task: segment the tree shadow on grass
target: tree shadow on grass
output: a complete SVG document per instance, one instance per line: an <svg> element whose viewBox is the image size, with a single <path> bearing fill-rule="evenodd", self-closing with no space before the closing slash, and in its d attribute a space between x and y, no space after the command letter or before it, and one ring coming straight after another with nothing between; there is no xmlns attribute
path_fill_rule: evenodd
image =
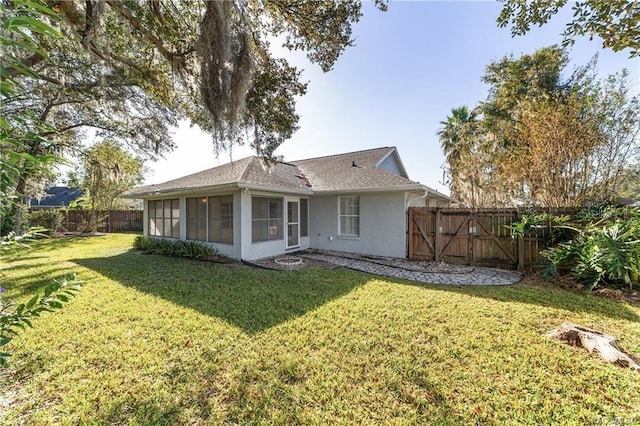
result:
<svg viewBox="0 0 640 426"><path fill-rule="evenodd" d="M363 285L370 280L370 276L349 271L326 270L274 271L258 269L239 264L220 264L153 255L146 255L134 250L111 257L72 260L76 263L122 284L195 310L204 314L220 318L248 333L257 333L302 315Z"/></svg>
<svg viewBox="0 0 640 426"><path fill-rule="evenodd" d="M550 286L545 287L528 284L518 284L510 286L464 286L428 285L434 289L504 302L511 302L522 303L563 310L575 313L584 313L595 314L617 320L624 320L632 322L640 322L640 315L624 303L602 298L586 293L578 293ZM404 281L413 285L424 286L425 284L408 281Z"/></svg>

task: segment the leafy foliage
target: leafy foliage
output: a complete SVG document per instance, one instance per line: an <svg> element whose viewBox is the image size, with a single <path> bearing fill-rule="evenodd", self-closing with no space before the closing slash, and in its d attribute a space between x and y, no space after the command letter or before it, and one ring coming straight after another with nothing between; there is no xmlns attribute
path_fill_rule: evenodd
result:
<svg viewBox="0 0 640 426"><path fill-rule="evenodd" d="M299 72L284 60L271 57L268 39L282 35L286 49L306 51L310 61L329 71L344 49L351 45L352 26L361 16L361 1L249 1L201 2L182 0L174 2L119 1L91 2L68 1L54 3L55 21L51 22L65 38L37 37L38 47L48 55L49 63L41 56L34 56L31 61L34 72L24 80L33 95L32 102L17 102L12 112L32 110L53 127L48 133L59 139L65 135L77 142L81 136L79 129L94 128L103 136L136 147L148 155L172 149L168 130L179 119L187 119L214 134L216 149L226 148L241 141L245 132L257 138L250 142L261 152L272 150L295 130L298 119L295 113L295 97L305 92L305 85L299 82ZM271 95L277 102L258 104L246 101L250 93ZM273 128L265 110L281 115L279 127ZM18 67L10 66L7 70L10 75L17 74ZM22 17L17 8L9 7L8 12ZM377 1L378 8L385 9L385 2ZM21 46L11 46L19 53Z"/></svg>
<svg viewBox="0 0 640 426"><path fill-rule="evenodd" d="M617 195L623 198L629 198L636 201L640 201L640 162L629 166L623 170L622 175L622 181Z"/></svg>
<svg viewBox="0 0 640 426"><path fill-rule="evenodd" d="M207 259L215 257L220 257L215 250L210 245L196 241L169 240L138 235L134 241L134 247L144 252L152 254L158 254L168 256L191 258L198 259Z"/></svg>
<svg viewBox="0 0 640 426"><path fill-rule="evenodd" d="M48 233L55 232L61 228L64 220L64 214L61 210L55 209L40 209L31 211L29 215L29 223L31 227L37 227L46 229Z"/></svg>
<svg viewBox="0 0 640 426"><path fill-rule="evenodd" d="M40 227L33 227L23 234L18 234L12 231L7 234L7 235L0 237L0 253L8 251L14 251L19 248L30 248L30 246L26 243L46 236L47 229Z"/></svg>
<svg viewBox="0 0 640 426"><path fill-rule="evenodd" d="M37 317L46 312L54 312L55 310L63 308L63 304L68 302L80 290L81 282L76 281L76 275L69 275L63 280L55 280L45 287L44 292L42 296L38 295L34 296L27 302L16 306L11 302L5 301L0 295L0 348L8 344L19 332L27 327L33 327L32 320ZM0 349L0 367L7 367L11 354ZM0 292L5 291L1 287Z"/></svg>
<svg viewBox="0 0 640 426"><path fill-rule="evenodd" d="M41 187L53 165L36 169L27 166L27 160L34 158L65 158L86 150L83 140L110 140L144 159L154 159L171 151L174 147L170 132L181 120L187 120L212 134L216 152L249 142L259 155L267 157L297 129L299 118L295 111L296 97L305 94L307 84L300 81L300 71L283 59L273 57L268 40L280 37L288 49L306 52L310 60L327 72L351 42L352 25L361 17L361 0L287 1L211 1L179 0L168 2L140 0L130 1L50 1L51 10L34 0L10 0L2 3L5 28L12 29L2 38L3 52L2 75L7 81L18 82L22 90L19 97L9 86L3 85L0 112L4 132L20 143L19 149L11 149L12 179L0 183L4 192L22 197L32 185ZM374 3L382 10L386 9L386 1L378 0Z"/></svg>
<svg viewBox="0 0 640 426"><path fill-rule="evenodd" d="M22 211L19 205L21 196L30 195L28 177L38 176L40 180L51 177L50 168L52 164L60 160L53 151L44 149L30 150L28 146L48 147L48 141L32 128L24 129L24 123L35 120L32 111L26 110L21 114L13 116L6 109L10 104L30 98L29 91L18 77L32 78L37 75L31 66L33 58L47 59L47 53L43 51L39 40L44 37L56 39L62 36L53 26L43 22L44 17L55 20L55 13L37 0L16 0L10 4L6 2L0 3L1 23L3 30L0 34L0 44L2 51L0 58L0 134L0 227L3 231L9 223L16 233L23 230ZM38 120L39 130L45 129L46 125ZM25 60L23 54L31 55Z"/></svg>
<svg viewBox="0 0 640 426"><path fill-rule="evenodd" d="M93 211L102 210L111 210L123 207L123 200L118 198L118 195L142 182L143 178L143 162L124 150L113 141L106 140L92 146L83 154L81 159L82 167L79 172L80 187L84 190L84 194L81 200L85 207Z"/></svg>
<svg viewBox="0 0 640 426"><path fill-rule="evenodd" d="M640 97L632 91L628 72L624 70L601 81L595 79L597 58L577 69L567 79L561 75L568 62L566 50L553 46L516 58L509 56L488 65L482 81L490 85L487 99L476 107L466 120L456 119L455 113L445 121L439 135L446 156L450 187L455 198L465 206L474 207L538 206L551 207L576 207L599 204L614 199L622 183L629 180L628 171L640 155ZM455 119L455 137L452 137L453 125Z"/></svg>
<svg viewBox="0 0 640 426"><path fill-rule="evenodd" d="M542 265L541 276L557 276L559 268L571 268L572 273L592 289L598 284L638 286L640 271L640 209L607 207L598 209L585 209L571 218L567 216L557 217L550 215L526 215L517 223L513 224L511 228L515 235L525 235L535 232L536 227L550 226L555 230L566 231L554 237L556 245L545 248L542 253L547 262Z"/></svg>
<svg viewBox="0 0 640 426"><path fill-rule="evenodd" d="M572 45L578 36L590 35L591 40L596 35L603 39L603 48L610 48L615 51L630 49L630 57L638 56L640 52L640 4L633 0L586 0L573 3L573 15L571 21L566 24L563 45ZM567 4L568 0L533 0L524 2L517 0L500 0L503 4L503 8L497 20L499 27L505 27L511 24L511 32L513 36L525 35L533 24L540 26L544 24L562 8Z"/></svg>

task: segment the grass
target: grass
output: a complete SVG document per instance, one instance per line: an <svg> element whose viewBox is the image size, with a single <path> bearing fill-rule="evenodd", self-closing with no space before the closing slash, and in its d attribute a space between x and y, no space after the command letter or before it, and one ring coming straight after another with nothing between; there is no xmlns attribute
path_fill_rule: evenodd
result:
<svg viewBox="0 0 640 426"><path fill-rule="evenodd" d="M224 265L150 255L130 250L134 235L116 234L104 237L46 240L36 249L2 260L0 272L9 297L21 301L36 293L50 279L75 271L86 285L64 310L38 319L34 327L12 341L12 368L0 372L0 424L363 424L632 424L640 422L640 374L598 361L581 350L551 341L543 334L567 320L614 334L624 348L640 354L640 309L626 304L562 290L522 285L504 288L478 287L464 288L418 284L343 270L266 271L235 264Z"/></svg>

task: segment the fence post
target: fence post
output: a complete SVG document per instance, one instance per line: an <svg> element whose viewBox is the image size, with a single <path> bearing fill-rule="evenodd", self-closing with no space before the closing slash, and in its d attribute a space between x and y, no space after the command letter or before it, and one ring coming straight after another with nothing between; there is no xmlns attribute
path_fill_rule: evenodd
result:
<svg viewBox="0 0 640 426"><path fill-rule="evenodd" d="M525 272L525 252L524 235L517 237L517 241L518 263L518 271ZM521 218L520 211L516 209L516 221Z"/></svg>

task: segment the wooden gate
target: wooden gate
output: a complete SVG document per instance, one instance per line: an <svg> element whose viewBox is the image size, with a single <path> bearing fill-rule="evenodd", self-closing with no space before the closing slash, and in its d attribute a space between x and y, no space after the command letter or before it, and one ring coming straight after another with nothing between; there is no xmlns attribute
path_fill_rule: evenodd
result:
<svg viewBox="0 0 640 426"><path fill-rule="evenodd" d="M413 260L434 261L442 261L453 264L495 267L506 269L517 269L530 272L542 260L539 254L548 240L551 230L550 225L538 229L535 234L529 235L524 238L513 238L510 229L505 225L510 225L520 217L519 209L478 209L409 207L408 212L408 258ZM572 214L577 209L539 209L552 214Z"/></svg>
<svg viewBox="0 0 640 426"><path fill-rule="evenodd" d="M440 247L439 260L454 264L497 267L505 269L518 269L518 252L517 241L512 239L511 232L505 225L511 224L516 218L516 213L512 210L488 210L460 211L460 209L449 209L440 212L437 230L442 229L437 238L442 241L437 245Z"/></svg>
<svg viewBox="0 0 640 426"><path fill-rule="evenodd" d="M410 207L408 215L409 220L408 233L409 258L415 260L420 260L429 261L434 260L436 255L435 246L435 219L436 215L434 210L425 208L414 207Z"/></svg>
<svg viewBox="0 0 640 426"><path fill-rule="evenodd" d="M440 208L436 209L411 207L409 211L409 258L414 260L441 261L453 264L499 267L505 269L516 269L518 265L518 251L517 242L512 239L510 230L504 226L511 224L517 217L517 212L511 209L488 209L474 210L451 208Z"/></svg>

